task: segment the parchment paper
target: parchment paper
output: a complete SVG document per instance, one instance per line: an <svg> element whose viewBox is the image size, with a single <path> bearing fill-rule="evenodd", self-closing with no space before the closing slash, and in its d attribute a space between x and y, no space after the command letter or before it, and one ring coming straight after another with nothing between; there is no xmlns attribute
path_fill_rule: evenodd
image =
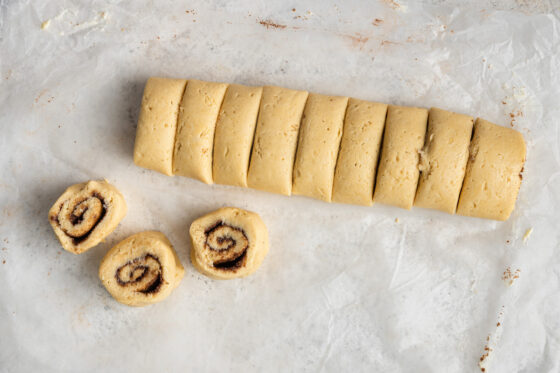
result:
<svg viewBox="0 0 560 373"><path fill-rule="evenodd" d="M159 1L0 1L0 210L0 372L98 372L102 371L175 372L343 372L472 372L556 372L560 370L560 256L559 252L560 166L558 119L560 115L560 28L558 2L462 1L291 1L235 2L214 0L177 3ZM382 206L368 208L324 203L301 197L285 197L236 187L210 186L183 177L168 177L134 166L132 150L143 84L149 76L184 77L255 85L270 84L398 104L443 108L480 117L522 131L529 147L524 179L514 215L505 223L460 217L419 209L408 211ZM243 280L216 282L196 273L188 258L188 226L199 215L229 204L259 212L270 229L271 251L256 274ZM162 303L144 308L130 308L113 301L96 276L101 258L111 246L134 232L157 229L169 236L186 268L186 276L174 293ZM62 250L46 220L49 207L69 184L105 177L123 192L130 210L108 241L78 257ZM534 233L524 241L523 236L530 227Z"/></svg>

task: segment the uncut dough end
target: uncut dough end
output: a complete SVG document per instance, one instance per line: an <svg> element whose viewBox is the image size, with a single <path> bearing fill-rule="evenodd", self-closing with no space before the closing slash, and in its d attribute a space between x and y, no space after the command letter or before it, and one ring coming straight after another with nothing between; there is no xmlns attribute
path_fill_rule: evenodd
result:
<svg viewBox="0 0 560 373"><path fill-rule="evenodd" d="M174 174L193 178L208 184L213 184L212 169L212 159L215 128L220 107L226 91L228 84L222 83L207 82L196 80L189 80L179 107L179 112L176 137L174 149L173 168Z"/></svg>
<svg viewBox="0 0 560 373"><path fill-rule="evenodd" d="M508 219L514 208L522 178L521 174L526 156L526 146L522 135L518 131L497 125L478 117L474 127L474 135L470 147L470 153L466 172L457 210L458 214L467 216L504 221Z"/></svg>
<svg viewBox="0 0 560 373"><path fill-rule="evenodd" d="M172 161L179 106L187 80L150 77L147 82L144 90L136 135L134 150L134 163L141 167L156 171L172 177Z"/></svg>
<svg viewBox="0 0 560 373"><path fill-rule="evenodd" d="M375 175L388 105L380 103L371 102L350 98L346 112L340 150L337 162L333 186L333 202L354 204L368 206L372 205Z"/></svg>
<svg viewBox="0 0 560 373"><path fill-rule="evenodd" d="M381 154L374 194L374 203L382 203L406 209L411 209L413 204L419 177L419 152L423 147L427 125L428 110L421 108L389 105L388 109Z"/></svg>
<svg viewBox="0 0 560 373"><path fill-rule="evenodd" d="M421 172L415 199L414 206L439 210L447 213L454 214L456 209L464 177L469 151L469 147L473 125L473 118L470 116L451 112L436 108L430 108L428 130L424 147L420 154L420 168Z"/></svg>

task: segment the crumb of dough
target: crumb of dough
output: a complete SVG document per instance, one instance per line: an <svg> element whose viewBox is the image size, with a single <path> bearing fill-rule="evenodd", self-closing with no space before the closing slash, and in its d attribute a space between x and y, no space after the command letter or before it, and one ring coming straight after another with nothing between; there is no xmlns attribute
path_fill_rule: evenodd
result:
<svg viewBox="0 0 560 373"><path fill-rule="evenodd" d="M395 218L395 223L399 223L399 218Z"/></svg>
<svg viewBox="0 0 560 373"><path fill-rule="evenodd" d="M531 235L533 231L533 227L532 227L528 229L527 229L523 237L523 243L525 243L526 244Z"/></svg>
<svg viewBox="0 0 560 373"><path fill-rule="evenodd" d="M50 24L51 21L52 20L48 19L43 22L42 21L41 28L42 30L43 28L43 30L48 28Z"/></svg>

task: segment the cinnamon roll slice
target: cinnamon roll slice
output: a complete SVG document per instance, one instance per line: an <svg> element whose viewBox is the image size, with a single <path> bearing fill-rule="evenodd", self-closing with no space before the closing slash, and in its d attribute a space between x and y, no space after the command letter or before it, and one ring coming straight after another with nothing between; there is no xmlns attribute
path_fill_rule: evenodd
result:
<svg viewBox="0 0 560 373"><path fill-rule="evenodd" d="M268 230L258 214L237 208L226 207L206 215L194 221L190 228L190 236L192 241L191 260L195 268L200 272L212 278L219 279L229 279L243 277L250 275L260 266L268 251Z"/></svg>
<svg viewBox="0 0 560 373"><path fill-rule="evenodd" d="M184 269L173 247L163 233L155 231L145 231L133 235L120 242L109 251L102 260L99 270L99 277L108 292L120 303L131 306L143 306L161 301L167 297L180 282L184 275Z"/></svg>
<svg viewBox="0 0 560 373"><path fill-rule="evenodd" d="M127 207L123 196L117 189L106 181L87 181L89 182L72 185L61 195L49 211L49 221L56 235L64 249L75 254L80 254L97 245L115 229L126 213Z"/></svg>

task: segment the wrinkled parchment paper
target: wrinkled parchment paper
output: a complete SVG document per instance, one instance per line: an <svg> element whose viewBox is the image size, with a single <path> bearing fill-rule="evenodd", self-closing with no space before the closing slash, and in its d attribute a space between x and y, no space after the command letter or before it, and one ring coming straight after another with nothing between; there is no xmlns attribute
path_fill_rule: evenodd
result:
<svg viewBox="0 0 560 373"><path fill-rule="evenodd" d="M182 2L98 1L0 2L0 162L0 372L190 371L195 372L353 371L406 372L550 372L560 371L560 264L558 219L560 215L560 135L558 129L560 86L560 28L558 2L456 1L299 1L233 2L216 0ZM363 207L329 204L300 197L284 197L247 189L204 184L182 177L168 177L133 166L132 149L143 84L151 75L202 79L255 85L270 84L405 105L434 106L478 116L523 132L528 145L528 157L518 203L511 219L504 223L460 217L419 209L407 211L385 206ZM223 282L211 280L197 273L188 260L188 226L196 217L227 204L259 212L270 229L271 250L259 271L247 279ZM103 253L131 233L151 229L161 230L171 239L187 269L183 282L165 302L143 308L130 308L113 301L96 276ZM69 184L105 177L122 191L130 208L126 218L105 243L77 257L62 250L46 220L49 207Z"/></svg>

